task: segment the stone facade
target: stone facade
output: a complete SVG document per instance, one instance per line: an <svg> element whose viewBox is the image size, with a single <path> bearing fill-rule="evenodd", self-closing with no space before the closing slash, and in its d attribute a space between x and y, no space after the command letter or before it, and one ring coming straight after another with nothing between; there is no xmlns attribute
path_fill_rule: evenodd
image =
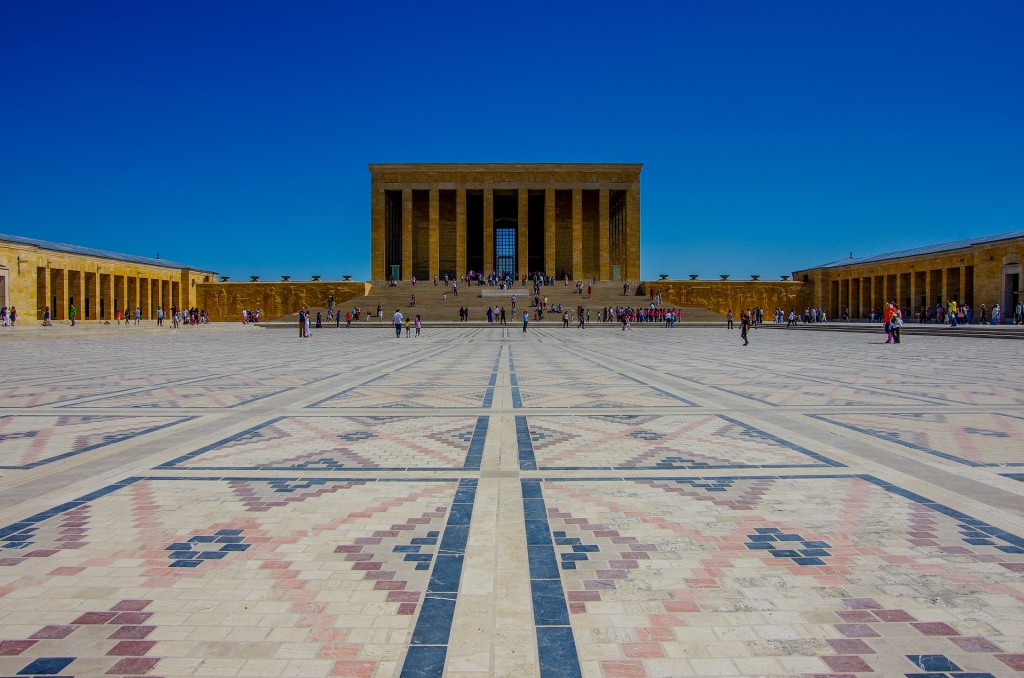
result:
<svg viewBox="0 0 1024 678"><path fill-rule="evenodd" d="M343 303L358 297L364 297L370 291L370 284L362 282L289 282L222 282L197 285L197 296L201 307L206 309L211 321L241 321L241 309L260 310L262 320L275 320L283 316L296 313L303 307L326 307L330 296L334 297L335 303L344 308Z"/></svg>
<svg viewBox="0 0 1024 678"><path fill-rule="evenodd" d="M675 281L664 280L644 283L662 294L665 305L687 307L700 307L723 314L732 310L738 321L740 311L757 307L763 308L769 314L776 308L801 311L810 305L811 297L808 293L811 286L803 282L785 281L767 281L697 280Z"/></svg>
<svg viewBox="0 0 1024 678"><path fill-rule="evenodd" d="M113 320L116 313L140 307L143 319L155 319L157 307L169 313L172 307L187 308L197 306L196 285L216 279L216 274L157 259L151 259L0 234L0 306L17 307L19 320L41 320L48 306L53 320L67 320L72 304L76 307L76 320Z"/></svg>
<svg viewBox="0 0 1024 678"><path fill-rule="evenodd" d="M794 272L793 279L809 283L809 303L824 308L831 317L840 317L845 308L853 319L868 318L872 310L881 310L887 300L894 300L912 315L918 314L922 306L934 308L937 303L946 304L950 299L977 308L984 304L991 309L997 302L1004 308L1004 316L1010 316L1024 289L1024 231L883 255L840 261Z"/></svg>
<svg viewBox="0 0 1024 678"><path fill-rule="evenodd" d="M559 278L569 275L577 279L640 280L640 164L371 164L371 276L374 281L424 279L447 275L458 278L471 271L521 276L538 272Z"/></svg>

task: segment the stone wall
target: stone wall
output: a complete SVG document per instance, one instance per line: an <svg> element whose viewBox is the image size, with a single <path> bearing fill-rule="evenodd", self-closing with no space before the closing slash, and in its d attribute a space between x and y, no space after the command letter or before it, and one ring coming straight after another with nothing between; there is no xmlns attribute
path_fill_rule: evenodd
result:
<svg viewBox="0 0 1024 678"><path fill-rule="evenodd" d="M50 307L52 319L62 321L68 319L71 305L75 306L77 320L113 320L115 312L133 311L137 306L145 320L156 318L156 308L164 308L168 314L173 306L188 307L196 304L195 288L204 281L216 279L216 273L175 266L171 261L165 266L137 262L107 257L50 249L32 244L0 240L0 305L17 307L21 321L42 320L45 307Z"/></svg>
<svg viewBox="0 0 1024 678"><path fill-rule="evenodd" d="M802 310L810 304L811 286L801 282L787 281L765 281L699 280L673 281L665 280L645 283L662 294L663 303L670 305L700 307L720 313L732 310L737 317L741 310L760 306L769 312L777 308Z"/></svg>
<svg viewBox="0 0 1024 678"><path fill-rule="evenodd" d="M370 284L362 282L320 281L278 282L220 282L197 285L197 296L199 300L199 307L207 310L211 321L241 321L241 309L260 309L262 320L272 320L295 313L303 307L326 307L328 297L333 295L336 303L340 305L351 299L364 296L369 292Z"/></svg>

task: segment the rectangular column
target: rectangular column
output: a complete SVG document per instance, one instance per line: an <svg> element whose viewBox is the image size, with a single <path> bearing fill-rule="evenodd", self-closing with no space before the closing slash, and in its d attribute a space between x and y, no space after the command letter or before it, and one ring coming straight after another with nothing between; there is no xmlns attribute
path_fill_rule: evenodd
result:
<svg viewBox="0 0 1024 678"><path fill-rule="evenodd" d="M81 320L85 317L84 304L84 288L85 272L79 269L72 277L68 292L69 296L74 298L74 304L76 308L76 321Z"/></svg>
<svg viewBox="0 0 1024 678"><path fill-rule="evenodd" d="M639 281L640 277L640 196L638 183L627 191L626 240L626 276L627 280Z"/></svg>
<svg viewBox="0 0 1024 678"><path fill-rule="evenodd" d="M572 274L573 280L581 280L585 274L583 271L583 242L582 189L575 187L572 191Z"/></svg>
<svg viewBox="0 0 1024 678"><path fill-rule="evenodd" d="M371 196L371 280L382 281L387 277L385 269L386 261L385 192L380 189L374 189Z"/></svg>
<svg viewBox="0 0 1024 678"><path fill-rule="evenodd" d="M458 188L456 192L456 269L455 274L457 279L466 273L467 249L467 228L466 205L466 188Z"/></svg>
<svg viewBox="0 0 1024 678"><path fill-rule="evenodd" d="M489 188L485 188L483 198L483 226L484 230L483 237L483 261L484 275L488 277L494 269L494 228L493 189Z"/></svg>
<svg viewBox="0 0 1024 678"><path fill-rule="evenodd" d="M412 190L407 188L402 190L402 261L401 280L408 281L411 279L413 268L413 209Z"/></svg>
<svg viewBox="0 0 1024 678"><path fill-rule="evenodd" d="M549 186L545 191L544 247L544 264L546 277L555 275L556 250L555 207L555 189Z"/></svg>
<svg viewBox="0 0 1024 678"><path fill-rule="evenodd" d="M966 276L965 274L966 270L964 266L959 266L959 285L957 301L958 299L958 306L961 306L966 303Z"/></svg>
<svg viewBox="0 0 1024 678"><path fill-rule="evenodd" d="M520 188L518 192L517 237L517 256L518 274L520 278L529 273L529 264L528 260L529 256L529 238L528 215L529 194L528 189Z"/></svg>
<svg viewBox="0 0 1024 678"><path fill-rule="evenodd" d="M429 238L429 245L428 260L429 274L431 278L440 276L439 252L440 236L439 230L440 230L439 222L440 218L439 191L437 188L430 188L429 193L428 218Z"/></svg>
<svg viewBox="0 0 1024 678"><path fill-rule="evenodd" d="M919 292L917 289L917 273L912 271L910 274L909 285L909 289L910 307L904 311L904 315L913 314L917 313L919 305L919 299L918 301Z"/></svg>
<svg viewBox="0 0 1024 678"><path fill-rule="evenodd" d="M37 309L38 319L41 320L45 317L45 309L51 305L51 299L52 295L51 286L51 276L49 264L44 268L37 269L37 295L41 295L41 299L37 299ZM42 280L42 284L38 284L40 276ZM52 308L51 310L51 320L52 318ZM38 272L41 271L41 276Z"/></svg>
<svg viewBox="0 0 1024 678"><path fill-rule="evenodd" d="M102 301L102 312L101 317L108 319L113 319L113 313L114 277L112 273L108 273L99 275L101 285L100 298Z"/></svg>
<svg viewBox="0 0 1024 678"><path fill-rule="evenodd" d="M600 280L611 280L610 259L610 196L609 189L603 187L599 192L599 221L598 244L599 268L597 275Z"/></svg>

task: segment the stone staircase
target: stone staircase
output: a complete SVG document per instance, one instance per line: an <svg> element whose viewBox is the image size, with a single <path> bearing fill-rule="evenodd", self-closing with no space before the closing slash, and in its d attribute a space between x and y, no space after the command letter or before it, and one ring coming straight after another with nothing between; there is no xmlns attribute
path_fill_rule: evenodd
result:
<svg viewBox="0 0 1024 678"><path fill-rule="evenodd" d="M534 308L530 306L534 299L532 284L523 287L519 282L506 291L496 287L459 284L457 297L440 281L436 287L429 281L412 285L405 281L391 288L380 282L374 282L368 295L337 303L343 317L346 311L358 306L361 312L360 322L365 322L366 313L375 314L379 303L382 307L387 323L397 308L405 315L420 314L425 322L459 322L459 307L464 306L470 310L470 322L486 322L486 310L488 306L505 307L509 324L519 320L524 309L530 309L532 320ZM623 294L622 282L599 282L594 284L591 296L577 294L574 282L566 285L561 282L554 285L541 287L540 300L546 297L549 307L561 304L569 310L581 305L591 311L591 317L596 318L597 312L606 307L631 306L635 308L649 306L650 300L647 295L638 295L635 282L629 296ZM682 307L681 323L724 321L724 315L699 307ZM561 313L545 313L543 323L561 323ZM319 310L326 324L327 307L313 307L311 312L314 319ZM282 322L295 322L298 315L293 314L277 319ZM516 295L516 315L511 311L511 296ZM411 305L411 295L416 297L415 307ZM644 283L641 289L646 292L647 288Z"/></svg>

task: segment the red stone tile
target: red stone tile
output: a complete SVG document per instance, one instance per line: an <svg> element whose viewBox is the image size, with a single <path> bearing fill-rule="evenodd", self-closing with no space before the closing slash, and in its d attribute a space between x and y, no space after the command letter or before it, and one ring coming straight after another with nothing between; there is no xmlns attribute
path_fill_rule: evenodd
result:
<svg viewBox="0 0 1024 678"><path fill-rule="evenodd" d="M74 624L90 625L95 624L105 624L116 616L116 612L86 612L71 623Z"/></svg>
<svg viewBox="0 0 1024 678"><path fill-rule="evenodd" d="M334 550L335 553L360 553L362 550L362 546L358 545L338 545Z"/></svg>
<svg viewBox="0 0 1024 678"><path fill-rule="evenodd" d="M1018 654L999 654L993 655L998 659L1012 669L1016 671L1024 671L1024 654Z"/></svg>
<svg viewBox="0 0 1024 678"><path fill-rule="evenodd" d="M826 641L836 653L852 655L855 654L875 654L875 651L866 643L862 640L849 638L847 639L829 639Z"/></svg>
<svg viewBox="0 0 1024 678"><path fill-rule="evenodd" d="M0 642L0 656L15 656L21 654L22 652L36 644L37 640L4 640Z"/></svg>
<svg viewBox="0 0 1024 678"><path fill-rule="evenodd" d="M417 603L413 602L408 602L399 604L398 613L400 615L411 615L415 613L417 607Z"/></svg>
<svg viewBox="0 0 1024 678"><path fill-rule="evenodd" d="M71 576L79 573L85 569L84 567L58 567L48 573L51 576Z"/></svg>
<svg viewBox="0 0 1024 678"><path fill-rule="evenodd" d="M374 554L370 553L348 552L350 553L346 553L344 560L346 561L353 562L369 561L374 558Z"/></svg>
<svg viewBox="0 0 1024 678"><path fill-rule="evenodd" d="M958 636L961 634L944 622L915 622L910 625L926 636Z"/></svg>
<svg viewBox="0 0 1024 678"><path fill-rule="evenodd" d="M407 582L399 581L377 581L374 586L374 590L403 590L407 586Z"/></svg>
<svg viewBox="0 0 1024 678"><path fill-rule="evenodd" d="M591 602L597 602L601 601L601 594L597 591L570 591L568 594L568 601Z"/></svg>
<svg viewBox="0 0 1024 678"><path fill-rule="evenodd" d="M695 613L700 611L699 607L695 602L687 600L670 600L663 603L664 608L668 612L674 612Z"/></svg>
<svg viewBox="0 0 1024 678"><path fill-rule="evenodd" d="M386 598L387 602L418 602L421 594L419 591L390 591Z"/></svg>
<svg viewBox="0 0 1024 678"><path fill-rule="evenodd" d="M118 643L106 653L109 656L128 656L135 657L145 655L156 643L156 641L132 640L126 640Z"/></svg>
<svg viewBox="0 0 1024 678"><path fill-rule="evenodd" d="M122 626L114 631L108 638L111 639L121 639L140 640L145 638L157 627L153 626Z"/></svg>
<svg viewBox="0 0 1024 678"><path fill-rule="evenodd" d="M365 571L380 570L383 565L381 562L358 562L353 565L353 570L360 571Z"/></svg>
<svg viewBox="0 0 1024 678"><path fill-rule="evenodd" d="M152 613L142 612L120 612L108 624L129 625L137 625L145 623L152 615Z"/></svg>
<svg viewBox="0 0 1024 678"><path fill-rule="evenodd" d="M621 643L623 653L626 657L637 658L642 658L647 657L652 658L665 656L662 646L658 643Z"/></svg>
<svg viewBox="0 0 1024 678"><path fill-rule="evenodd" d="M24 557L47 557L54 554L59 552L59 549L40 549L24 554L23 558Z"/></svg>
<svg viewBox="0 0 1024 678"><path fill-rule="evenodd" d="M843 611L837 611L836 614L846 622L872 622L876 621L875 615L871 612L867 610L845 610Z"/></svg>
<svg viewBox="0 0 1024 678"><path fill-rule="evenodd" d="M29 638L34 639L63 639L75 631L79 627L70 625L48 625L38 631Z"/></svg>
<svg viewBox="0 0 1024 678"><path fill-rule="evenodd" d="M873 672L873 669L864 660L857 656L823 656L819 658L830 667L829 668L835 671L862 672Z"/></svg>
<svg viewBox="0 0 1024 678"><path fill-rule="evenodd" d="M126 599L119 602L109 609L112 611L124 612L131 611L137 612L143 610L152 602L151 600L131 599Z"/></svg>
<svg viewBox="0 0 1024 678"><path fill-rule="evenodd" d="M674 641L677 635L669 628L663 627L645 627L636 630L637 638L642 642L657 642Z"/></svg>
<svg viewBox="0 0 1024 678"><path fill-rule="evenodd" d="M366 661L339 661L334 664L331 673L332 676L342 676L348 678L371 678L376 670L376 662Z"/></svg>
<svg viewBox="0 0 1024 678"><path fill-rule="evenodd" d="M601 664L604 676L611 678L645 678L648 674L642 661L605 661Z"/></svg>
<svg viewBox="0 0 1024 678"><path fill-rule="evenodd" d="M22 562L20 558L0 558L0 567L5 567L16 566Z"/></svg>
<svg viewBox="0 0 1024 678"><path fill-rule="evenodd" d="M987 639L982 637L951 637L949 640L954 643L962 649L968 652L1001 652L1001 648Z"/></svg>
<svg viewBox="0 0 1024 678"><path fill-rule="evenodd" d="M112 675L145 674L152 670L160 660L159 658L152 658L132 657L119 660L116 664L107 671L107 675Z"/></svg>

